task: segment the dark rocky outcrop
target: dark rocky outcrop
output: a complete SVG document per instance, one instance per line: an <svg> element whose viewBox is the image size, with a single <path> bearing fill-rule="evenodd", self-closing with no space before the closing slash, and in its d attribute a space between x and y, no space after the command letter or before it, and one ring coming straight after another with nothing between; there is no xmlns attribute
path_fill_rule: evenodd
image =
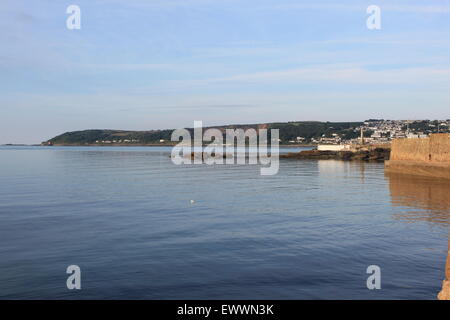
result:
<svg viewBox="0 0 450 320"><path fill-rule="evenodd" d="M364 161L384 161L389 159L390 153L390 148L375 148L371 149L367 148L353 151L329 151L311 150L303 151L296 153L289 153L284 155L280 155L280 158L285 159L298 159L333 160L340 160L351 161L355 160Z"/></svg>

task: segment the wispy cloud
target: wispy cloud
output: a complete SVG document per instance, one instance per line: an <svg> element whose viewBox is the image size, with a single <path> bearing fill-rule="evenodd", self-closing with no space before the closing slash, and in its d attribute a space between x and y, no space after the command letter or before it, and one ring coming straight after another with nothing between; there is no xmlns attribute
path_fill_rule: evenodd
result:
<svg viewBox="0 0 450 320"><path fill-rule="evenodd" d="M382 6L383 11L384 10L402 12L420 13L441 14L450 13L450 6L449 4L445 5L395 5L389 4Z"/></svg>
<svg viewBox="0 0 450 320"><path fill-rule="evenodd" d="M205 104L201 105L183 105L156 106L153 108L158 109L171 109L196 110L217 109L225 109L223 110L237 108L242 109L246 109L259 107L262 105L242 104L209 104L203 105Z"/></svg>
<svg viewBox="0 0 450 320"><path fill-rule="evenodd" d="M187 81L187 84L200 86L228 84L241 85L245 83L271 83L275 84L290 83L303 83L307 84L318 83L324 84L329 83L341 84L345 83L350 84L378 84L382 85L407 84L436 83L440 85L448 85L450 82L450 67L436 68L438 67L419 67L379 69L375 68L371 68L355 65L338 65L328 64L322 65L273 71L237 74L233 76ZM182 81L174 83L181 85L186 82Z"/></svg>
<svg viewBox="0 0 450 320"><path fill-rule="evenodd" d="M131 71L154 70L159 70L164 69L166 70L170 68L175 68L175 66L171 64L147 64L143 63L139 64L123 64L119 63L115 64L103 64L99 63L97 64L74 64L73 67L75 68L79 68L83 70L89 70L94 72L103 71Z"/></svg>
<svg viewBox="0 0 450 320"><path fill-rule="evenodd" d="M272 6L263 7L267 9L270 7L273 9L288 10L300 10L345 11L351 12L352 11L359 11L364 12L369 5L369 3L361 3L350 2L346 3L286 3L276 4ZM380 1L374 4L378 5L382 10L400 12L425 13L431 13L438 14L450 12L450 4L431 4L427 5L407 4L392 4L392 2Z"/></svg>

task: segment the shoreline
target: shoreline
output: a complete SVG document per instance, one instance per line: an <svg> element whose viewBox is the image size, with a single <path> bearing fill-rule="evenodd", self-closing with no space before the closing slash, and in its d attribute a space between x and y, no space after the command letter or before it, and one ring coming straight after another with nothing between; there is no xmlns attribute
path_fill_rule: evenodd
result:
<svg viewBox="0 0 450 320"><path fill-rule="evenodd" d="M173 147L179 144L178 143L170 144L162 144L156 143L154 144L56 144L52 145L34 144L4 144L0 146L5 147L16 147L20 146L37 147ZM279 147L288 148L300 148L298 147L310 148L317 147L317 145L299 144L290 144L288 145L280 144Z"/></svg>

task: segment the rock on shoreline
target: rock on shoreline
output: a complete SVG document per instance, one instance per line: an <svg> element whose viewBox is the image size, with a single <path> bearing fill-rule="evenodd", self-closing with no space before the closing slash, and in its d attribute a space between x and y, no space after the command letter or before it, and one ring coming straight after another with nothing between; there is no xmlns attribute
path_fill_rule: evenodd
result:
<svg viewBox="0 0 450 320"><path fill-rule="evenodd" d="M363 149L352 151L329 151L311 150L303 151L296 153L291 153L280 155L280 158L285 159L298 159L333 160L340 160L351 161L355 160L364 161L384 161L389 159L390 153L390 148L382 148L378 148L368 149Z"/></svg>

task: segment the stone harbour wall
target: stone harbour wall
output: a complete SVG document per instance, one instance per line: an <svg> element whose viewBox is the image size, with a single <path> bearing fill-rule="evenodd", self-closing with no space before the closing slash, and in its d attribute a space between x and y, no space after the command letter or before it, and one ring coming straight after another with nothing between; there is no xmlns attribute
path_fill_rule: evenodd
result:
<svg viewBox="0 0 450 320"><path fill-rule="evenodd" d="M446 133L444 134L433 134L426 138L401 139L397 139L392 142L391 149L390 160L385 162L385 169L389 172L395 172L407 174L418 175L440 178L450 179L450 134Z"/></svg>
<svg viewBox="0 0 450 320"><path fill-rule="evenodd" d="M392 142L391 149L391 156L390 160L407 160L412 161L435 162L450 162L450 134L445 133L443 134L433 134L427 138L397 139Z"/></svg>

